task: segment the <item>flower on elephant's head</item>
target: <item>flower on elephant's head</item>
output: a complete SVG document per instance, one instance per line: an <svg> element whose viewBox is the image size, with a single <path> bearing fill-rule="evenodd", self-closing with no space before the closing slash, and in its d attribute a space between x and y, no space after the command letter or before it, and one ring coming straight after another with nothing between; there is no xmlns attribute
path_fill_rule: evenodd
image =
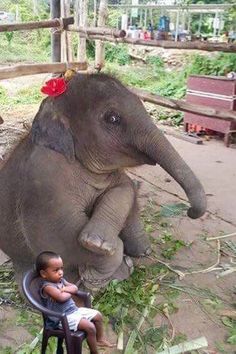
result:
<svg viewBox="0 0 236 354"><path fill-rule="evenodd" d="M62 94L66 91L67 87L67 86L66 82L64 78L53 78L49 80L45 83L45 85L41 88L41 92L49 96L53 96L54 97L58 96Z"/></svg>

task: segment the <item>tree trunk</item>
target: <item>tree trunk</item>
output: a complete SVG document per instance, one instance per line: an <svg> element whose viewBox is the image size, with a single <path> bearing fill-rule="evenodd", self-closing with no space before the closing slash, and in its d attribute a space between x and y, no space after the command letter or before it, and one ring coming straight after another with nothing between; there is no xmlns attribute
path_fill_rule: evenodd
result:
<svg viewBox="0 0 236 354"><path fill-rule="evenodd" d="M95 68L99 69L99 70L104 66L105 60L105 44L101 41L100 40L95 42L96 46L95 53ZM100 0L99 12L98 19L98 27L105 27L106 20L108 13L107 9L108 5L108 1L106 0Z"/></svg>

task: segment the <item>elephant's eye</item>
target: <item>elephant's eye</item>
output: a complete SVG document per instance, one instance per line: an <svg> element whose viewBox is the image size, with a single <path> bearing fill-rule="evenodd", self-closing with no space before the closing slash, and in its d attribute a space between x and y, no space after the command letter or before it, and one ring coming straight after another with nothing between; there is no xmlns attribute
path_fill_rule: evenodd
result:
<svg viewBox="0 0 236 354"><path fill-rule="evenodd" d="M121 118L119 114L114 112L107 112L105 115L105 121L108 123L115 124L119 125L117 124L120 124Z"/></svg>

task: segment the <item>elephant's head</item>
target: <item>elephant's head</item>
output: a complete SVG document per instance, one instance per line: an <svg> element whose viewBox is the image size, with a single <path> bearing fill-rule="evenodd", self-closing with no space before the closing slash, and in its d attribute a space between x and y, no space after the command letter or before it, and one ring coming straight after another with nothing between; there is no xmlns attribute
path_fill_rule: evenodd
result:
<svg viewBox="0 0 236 354"><path fill-rule="evenodd" d="M107 173L117 169L145 164L158 164L168 172L184 189L189 199L191 206L187 214L192 218L200 217L206 211L206 198L202 186L191 170L161 132L151 120L139 98L131 92L115 79L102 74L89 75L77 74L68 84L68 90L63 94L55 98L50 97L44 100L33 123L32 132L32 139L34 143L48 147L62 154L73 162L77 159L87 168L95 173Z"/></svg>

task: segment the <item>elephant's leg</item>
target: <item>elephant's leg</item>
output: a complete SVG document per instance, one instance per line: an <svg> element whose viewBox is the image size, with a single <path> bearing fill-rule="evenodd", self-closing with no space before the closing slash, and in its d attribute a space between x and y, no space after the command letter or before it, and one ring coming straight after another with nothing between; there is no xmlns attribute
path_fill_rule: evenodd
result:
<svg viewBox="0 0 236 354"><path fill-rule="evenodd" d="M143 226L140 220L138 207L136 198L131 212L126 221L125 227L122 230L119 236L124 244L124 253L130 256L142 256L147 255L151 253L151 248L148 236L144 233Z"/></svg>
<svg viewBox="0 0 236 354"><path fill-rule="evenodd" d="M25 261L13 261L14 275L15 280L18 285L19 290L22 294L22 288L21 286L23 279L24 274L31 269L33 269L34 263L34 259L29 259Z"/></svg>
<svg viewBox="0 0 236 354"><path fill-rule="evenodd" d="M78 237L78 242L85 248L99 255L113 255L116 251L118 236L124 226L133 204L134 200L134 190L132 185L129 180L128 181L108 190L100 199L94 209L90 219Z"/></svg>
<svg viewBox="0 0 236 354"><path fill-rule="evenodd" d="M122 255L124 249L122 241L119 238L117 241L117 246L114 254L110 255L95 255L94 253L88 252L87 262L79 267L79 272L81 280L84 286L91 291L95 291L105 286L113 279L117 279L121 280L126 279L129 277L133 270L133 263L131 259L127 256Z"/></svg>

